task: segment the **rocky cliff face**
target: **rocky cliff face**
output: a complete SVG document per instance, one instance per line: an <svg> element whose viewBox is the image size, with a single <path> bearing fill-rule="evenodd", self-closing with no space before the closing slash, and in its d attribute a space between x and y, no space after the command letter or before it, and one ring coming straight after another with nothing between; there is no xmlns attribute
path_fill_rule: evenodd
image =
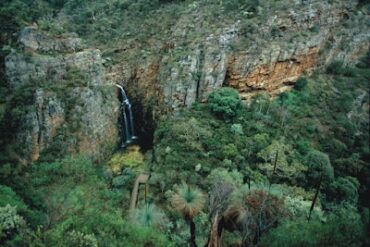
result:
<svg viewBox="0 0 370 247"><path fill-rule="evenodd" d="M14 140L24 146L21 157L25 160L37 160L42 151L53 150L56 146L61 146L69 153L85 153L94 158L99 158L118 141L117 123L119 102L112 83L122 82L133 102L134 110L142 132L153 126L160 116L169 113L173 114L183 107L188 107L197 102L204 102L213 90L226 85L237 89L244 100L259 92L265 92L274 95L289 89L299 77L336 60L349 64L369 49L370 30L368 25L369 19L368 10L359 8L356 1L324 1L318 0L298 1L263 1L263 6L256 9L253 13L245 11L236 17L232 16L215 21L214 15L210 20L207 6L202 6L195 1L191 3L177 16L170 29L162 30L163 33L147 35L147 40L139 41L138 35L123 37L115 46L108 49L114 52L115 62L110 64L111 56L106 50L103 57L98 49L89 49L77 35L72 33L57 36L47 35L34 27L27 27L19 33L19 49L11 52L6 58L6 73L8 82L14 93L31 88L31 100L24 108L28 110L19 117ZM140 27L146 26L143 20Z"/></svg>
<svg viewBox="0 0 370 247"><path fill-rule="evenodd" d="M119 111L119 103L116 88L105 81L105 74L99 49L84 49L83 42L72 33L65 37L52 37L45 34L32 27L27 27L20 32L19 43L20 50L13 50L6 58L6 76L14 94L22 94L20 98L13 97L12 101L21 100L21 102L13 102L14 107L23 113L15 117L14 109L8 109L12 118L4 121L15 121L15 135L11 142L18 147L18 158L25 163L39 159L40 155L44 152L53 155L53 151L57 153L83 153L94 159L99 159L114 148L118 140L117 122Z"/></svg>
<svg viewBox="0 0 370 247"><path fill-rule="evenodd" d="M137 91L142 92L144 100L154 97L162 107L159 111L177 112L181 107L187 107L198 101L205 101L209 93L215 89L225 85L236 88L245 100L258 92L266 92L272 95L286 91L302 75L337 60L341 60L345 63L350 63L361 54L365 54L369 47L370 30L367 24L369 17L365 10L357 9L357 1L290 1L288 5L277 9L270 10L265 6L264 10L259 9L258 15L250 18L247 12L245 19L237 20L221 20L211 33L198 30L203 26L209 25L197 8L196 4L189 5L189 10L186 15L180 17L167 36L167 43L161 43L157 40L152 42L153 47L160 47L161 53L154 53L156 57L148 55L140 65L135 67L123 62L112 68L116 76L123 78L127 81L133 94ZM193 33L201 34L187 43L183 42Z"/></svg>

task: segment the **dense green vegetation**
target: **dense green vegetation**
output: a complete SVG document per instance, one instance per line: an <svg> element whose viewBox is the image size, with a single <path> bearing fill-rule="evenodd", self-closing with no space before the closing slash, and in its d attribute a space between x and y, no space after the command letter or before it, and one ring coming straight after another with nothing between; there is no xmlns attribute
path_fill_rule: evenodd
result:
<svg viewBox="0 0 370 247"><path fill-rule="evenodd" d="M35 246L122 246L122 242L127 246L171 246L164 235L153 228L149 231L145 226L133 225L123 218L121 206L123 197L120 190L110 190L107 182L90 161L82 157L72 157L50 163L36 163L29 172L29 182L27 193L31 192L36 195L30 198L34 203L40 203L31 209L7 186L2 186L0 193L1 202L0 209L5 211L6 207L13 207L14 211L6 212L0 211L1 236L0 241L6 246L27 246L31 243ZM10 213L14 214L13 219L8 219ZM12 224L6 223L11 220L18 223Z"/></svg>
<svg viewBox="0 0 370 247"><path fill-rule="evenodd" d="M134 147L122 154L117 154L105 165L95 164L83 157L69 157L51 162L38 162L29 167L9 165L1 165L0 210L1 244L5 246L72 246L126 246L185 246L190 242L191 246L201 246L210 241L222 241L222 247L236 244L270 246L365 246L369 243L366 233L369 226L368 194L369 172L369 147L368 89L369 71L367 58L351 69L353 73L338 73L328 69L326 73L316 72L313 76L300 79L299 87L272 100L264 95L258 95L247 104L241 101L233 89L223 88L210 94L208 104L196 104L191 109L183 110L179 116L165 119L158 125L151 159L146 158ZM129 199L135 176L144 171L151 171L150 188L147 203L140 197L138 209L132 213L127 212ZM320 181L319 193L310 221L307 220L314 195ZM219 238L219 232L213 229L221 229L223 237Z"/></svg>
<svg viewBox="0 0 370 247"><path fill-rule="evenodd" d="M90 44L101 49L109 66L121 59L137 63L148 54L159 52L170 54L173 61L184 55L186 45L206 37L221 25L219 20L225 17L222 26L241 18L241 39L230 48L237 50L250 45L250 34L258 30L258 25L268 14L270 9L284 9L287 1L239 0L220 1L206 0L101 0L97 1L37 0L15 0L0 2L0 47L0 123L0 246L133 246L204 246L208 243L225 246L368 246L370 242L368 234L370 228L369 105L370 53L355 65L345 66L342 61L336 61L325 68L298 79L291 91L283 93L273 99L264 94L258 94L246 103L241 100L236 90L225 87L210 93L207 103L198 103L174 116L170 116L157 122L152 149L143 154L136 145L115 153L109 160L93 161L83 156L69 156L62 143L66 133L75 134L79 132L79 119L70 114L71 109L80 103L73 94L74 87L86 87L86 74L77 68L69 68L63 79L55 84L40 80L21 87L10 94L4 76L4 58L15 45L15 33L22 26L37 23L40 29L54 35L75 31ZM68 127L59 128L53 144L44 150L39 160L29 165L19 162L18 155L27 151L18 143L8 145L21 125L21 118L34 108L34 93L40 87L50 90L62 98ZM140 173L151 173L146 192L141 186L137 208L133 212L129 211L130 198L135 179ZM177 24L179 13L188 11L189 17L183 21L195 31L167 40L167 30ZM132 54L121 55L125 45L134 47ZM175 41L183 45L169 51L164 44L170 45ZM271 31L272 36L280 36L282 31L275 26ZM151 45L157 41L162 44L161 49ZM309 32L317 33L319 27L313 26Z"/></svg>
<svg viewBox="0 0 370 247"><path fill-rule="evenodd" d="M234 183L239 178L240 183L234 190L241 190L243 182L255 186L265 186L264 193L274 193L281 202L278 209L290 212L301 212L299 217L293 213L284 213L278 217L273 225L280 226L261 242L268 247L272 240L277 246L320 246L324 245L341 246L360 246L365 243L364 232L367 224L369 183L369 122L367 109L369 72L361 63L355 68L337 68L338 73L328 68L328 74L316 73L310 77L300 79L296 90L282 94L272 101L263 95L256 96L249 104L242 106L235 92L231 89L223 88L210 94L208 104L196 104L191 110L184 110L179 117L164 120L157 129L155 139L155 152L156 162L153 166L152 183L161 189L156 193L172 194L172 185L184 181L197 186L208 192L212 198L212 184L209 177L220 168L223 175L219 178L232 177L228 183ZM321 177L319 201L316 205L324 213L320 217L305 224L313 194ZM349 231L339 231L346 236L335 234L341 226L341 221L349 228L351 223L356 234ZM256 236L248 240L249 244L258 241L258 228ZM296 235L288 235L292 228L296 230ZM158 203L163 203L165 199L157 198ZM297 218L302 217L302 223L296 222ZM309 238L314 235L320 237L314 240ZM242 240L245 233L240 229ZM363 214L363 222L358 214ZM342 213L349 209L351 213ZM342 216L336 216L340 210ZM306 227L298 227L299 223ZM297 208L292 211L289 207Z"/></svg>

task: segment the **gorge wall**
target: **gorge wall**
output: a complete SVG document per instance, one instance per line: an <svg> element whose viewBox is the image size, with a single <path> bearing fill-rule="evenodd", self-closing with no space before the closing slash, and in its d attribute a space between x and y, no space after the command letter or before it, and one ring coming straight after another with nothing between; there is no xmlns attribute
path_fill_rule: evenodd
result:
<svg viewBox="0 0 370 247"><path fill-rule="evenodd" d="M201 27L209 25L196 5L189 5L189 13L179 17L176 23L169 32L166 43L161 43L157 40L152 41L151 45L162 51L154 56L147 55L141 64L133 66L124 61L111 68L114 75L122 78L130 83L131 91L140 91L145 99L156 98L165 109L175 112L182 107L188 107L197 101L205 101L209 93L215 89L225 85L236 88L245 100L257 92L265 92L274 95L288 89L287 85L291 85L302 75L337 60L350 64L360 55L366 53L369 47L370 31L367 24L369 17L365 10L357 9L357 1L313 1L290 1L288 5L279 10L268 10L251 18L246 14L245 20L222 19L210 33L206 33L202 36ZM188 42L184 42L193 33L199 34Z"/></svg>
<svg viewBox="0 0 370 247"><path fill-rule="evenodd" d="M24 28L19 34L17 49L13 49L6 59L6 75L12 94L16 95L27 89L29 100L23 103L15 102L13 106L21 105L22 114L18 114L12 109L8 110L9 121L15 122L10 127L15 131L10 142L23 148L17 154L25 163L38 159L43 151L62 147L66 153L84 153L95 159L99 159L116 147L119 138L117 122L119 111L119 103L114 83L123 84L133 104L139 122L139 132L153 131L155 123L164 115L177 113L182 107L189 107L196 102L204 102L213 90L226 85L237 89L244 100L259 92L275 95L290 88L299 77L339 59L349 65L357 58L368 51L370 34L368 10L360 7L356 1L322 1L318 0L304 1L296 0L272 9L273 1L264 1L265 7L241 13L242 18L222 16L217 22L210 22L205 9L195 2L188 4L183 12L179 13L170 29L151 35L143 43L136 38L122 38L119 43L103 52L86 44L75 32L56 36L40 30L36 26ZM138 26L138 36L142 26ZM13 97L14 102L20 98Z"/></svg>
<svg viewBox="0 0 370 247"><path fill-rule="evenodd" d="M38 160L43 151L56 157L61 154L84 153L96 161L114 149L119 139L117 121L119 113L119 103L116 87L106 82L100 51L96 49L86 49L81 40L74 34L67 34L63 37L55 38L39 31L34 27L26 27L19 33L19 50L13 49L5 59L6 71L8 82L13 94L10 100L12 108L7 110L5 121L8 125L9 132L15 131L9 142L17 149L16 156L22 163Z"/></svg>

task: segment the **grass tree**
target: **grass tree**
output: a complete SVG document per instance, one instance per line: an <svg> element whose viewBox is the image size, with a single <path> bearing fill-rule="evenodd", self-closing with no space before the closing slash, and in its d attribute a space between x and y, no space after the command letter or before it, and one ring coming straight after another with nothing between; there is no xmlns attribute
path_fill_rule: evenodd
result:
<svg viewBox="0 0 370 247"><path fill-rule="evenodd" d="M153 204L146 204L136 209L132 217L133 217L133 221L140 226L145 227L149 227L160 228L164 225L166 224L166 217L164 213L158 208Z"/></svg>
<svg viewBox="0 0 370 247"><path fill-rule="evenodd" d="M196 215L202 210L205 203L205 197L201 191L195 187L191 187L184 183L178 187L177 193L172 196L171 201L172 206L180 213L181 213L184 218L190 226L190 236L189 243L191 247L196 247L195 234L195 224L193 220Z"/></svg>

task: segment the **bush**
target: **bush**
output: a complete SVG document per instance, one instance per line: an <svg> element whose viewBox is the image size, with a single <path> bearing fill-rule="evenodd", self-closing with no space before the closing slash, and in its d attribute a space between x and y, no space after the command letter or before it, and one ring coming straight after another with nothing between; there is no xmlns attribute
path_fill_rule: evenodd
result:
<svg viewBox="0 0 370 247"><path fill-rule="evenodd" d="M342 72L344 76L350 77L354 77L356 74L356 69L354 67L346 66L347 67L343 68L343 72Z"/></svg>
<svg viewBox="0 0 370 247"><path fill-rule="evenodd" d="M357 203L358 197L358 184L354 181L352 180L355 178L349 178L339 177L329 185L329 186L326 193L329 200L334 201L339 203L344 201L352 203Z"/></svg>
<svg viewBox="0 0 370 247"><path fill-rule="evenodd" d="M284 139L278 140L273 140L271 144L257 153L257 157L259 158L264 162L258 165L259 170L265 175L270 177L274 173L274 178L296 184L298 180L299 182L303 176L304 178L304 172L307 168L304 166L297 160L292 152L292 146L285 144ZM274 165L276 161L276 169ZM276 157L278 159L275 161Z"/></svg>
<svg viewBox="0 0 370 247"><path fill-rule="evenodd" d="M234 11L242 9L249 12L256 12L259 5L259 0L229 0L227 1L223 1L221 2L223 5L225 12Z"/></svg>
<svg viewBox="0 0 370 247"><path fill-rule="evenodd" d="M243 237L243 246L251 246L253 242L259 239L261 233L267 231L288 215L284 205L284 201L280 198L269 193L263 190L258 189L247 192L249 194L241 193L235 193L231 199L232 203L223 214L223 216L225 223L225 228L232 231L238 229Z"/></svg>
<svg viewBox="0 0 370 247"><path fill-rule="evenodd" d="M306 164L308 168L307 175L308 179L308 183L312 185L316 185L322 173L323 176L323 182L326 184L333 180L334 176L334 171L329 159L328 155L319 151L315 150L312 150L306 155L305 160L305 164Z"/></svg>
<svg viewBox="0 0 370 247"><path fill-rule="evenodd" d="M241 107L242 106L240 97L237 90L230 88L226 88L226 87L217 90L211 93L208 97L208 105L211 111L212 112L217 116L226 120L231 120L235 118L238 114Z"/></svg>
<svg viewBox="0 0 370 247"><path fill-rule="evenodd" d="M244 134L243 130L243 126L240 124L234 124L231 126L231 130L234 134L238 135L242 135Z"/></svg>
<svg viewBox="0 0 370 247"><path fill-rule="evenodd" d="M294 89L298 90L299 91L300 91L307 85L308 81L306 78L302 77L300 77L296 82L294 86Z"/></svg>
<svg viewBox="0 0 370 247"><path fill-rule="evenodd" d="M145 164L144 157L140 151L140 147L135 145L133 146L128 147L128 149L123 152L118 152L114 154L107 164L110 168L114 174L121 174L124 167L128 168L141 170L145 168Z"/></svg>
<svg viewBox="0 0 370 247"><path fill-rule="evenodd" d="M217 169L213 169L207 178L210 187L215 184L220 183L225 183L233 187L234 189L240 187L243 183L243 178L242 174L237 171L238 170L228 171L227 169L221 168L215 168Z"/></svg>
<svg viewBox="0 0 370 247"><path fill-rule="evenodd" d="M341 246L346 247L365 246L366 238L364 226L358 213L352 208L341 207L334 214L329 215L326 224L318 220L312 220L308 222L306 219L285 222L277 228L270 231L267 235L263 236L259 244L260 247L268 246L271 247L294 247L303 246L307 247L326 246Z"/></svg>
<svg viewBox="0 0 370 247"><path fill-rule="evenodd" d="M45 232L44 240L46 246L73 246L74 243L84 243L84 246L94 246L97 240L98 246L120 246L121 238L124 232L125 224L114 198L114 191L110 191L102 178L98 174L91 161L84 157L80 157L74 158L70 157L50 163L45 163L37 164L33 167L31 176L36 190L43 195L43 199L48 202L49 215L52 227ZM64 239L67 235L68 239Z"/></svg>
<svg viewBox="0 0 370 247"><path fill-rule="evenodd" d="M125 231L124 246L131 247L143 246L160 247L166 246L171 247L175 245L167 239L166 236L155 229L146 227L139 227L135 225L128 225ZM119 246L122 246L122 242L120 243L121 245Z"/></svg>
<svg viewBox="0 0 370 247"><path fill-rule="evenodd" d="M9 205L16 208L19 215L24 218L31 227L35 227L43 224L46 222L45 215L39 211L34 209L30 209L29 206L24 203L23 199L16 194L11 188L6 186L0 185L0 207L5 207L3 206ZM37 195L31 191L27 190L26 192L31 199L33 206L39 205L37 206L43 207L42 203L39 199Z"/></svg>
<svg viewBox="0 0 370 247"><path fill-rule="evenodd" d="M365 69L370 67L370 51L368 51L366 55L360 59L360 61L355 65L359 68Z"/></svg>
<svg viewBox="0 0 370 247"><path fill-rule="evenodd" d="M16 207L13 207L8 204L6 206L2 207L0 207L0 244L4 238L9 238L14 234L18 232L20 228L25 227L25 222L22 217L17 214L17 212Z"/></svg>
<svg viewBox="0 0 370 247"><path fill-rule="evenodd" d="M330 74L334 75L338 75L342 74L343 66L343 62L341 61L335 61L328 65L328 66L326 70L327 73Z"/></svg>
<svg viewBox="0 0 370 247"><path fill-rule="evenodd" d="M68 233L64 239L63 239L65 243L66 246L70 246L89 247L98 247L98 244L96 239L94 235L92 234L85 234L81 232L75 231L73 230L72 232Z"/></svg>
<svg viewBox="0 0 370 247"><path fill-rule="evenodd" d="M239 153L238 154L238 150L234 143L233 145L232 143L230 144L228 144L224 146L222 152L225 157L231 159L235 158Z"/></svg>

